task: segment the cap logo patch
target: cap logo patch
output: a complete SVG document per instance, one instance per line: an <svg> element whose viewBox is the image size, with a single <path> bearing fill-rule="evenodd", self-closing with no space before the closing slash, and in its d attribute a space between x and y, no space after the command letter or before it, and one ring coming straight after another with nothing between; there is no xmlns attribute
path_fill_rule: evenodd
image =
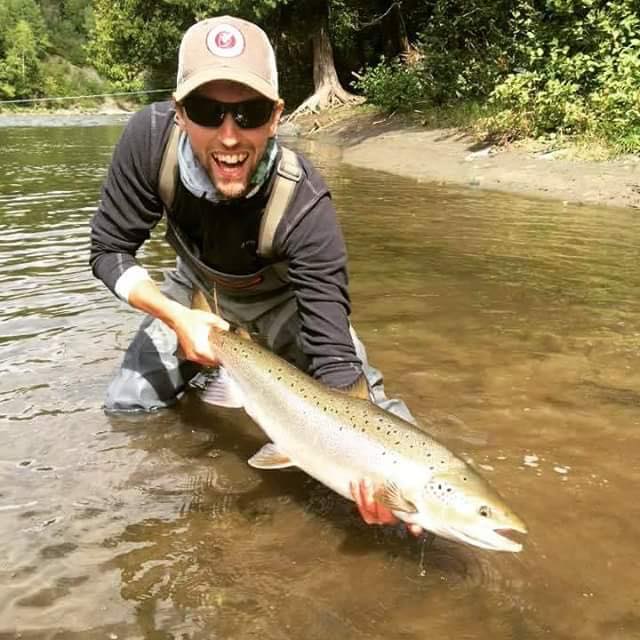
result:
<svg viewBox="0 0 640 640"><path fill-rule="evenodd" d="M235 57L239 55L243 52L245 45L245 41L241 32L234 26L227 24L223 24L214 28L208 33L206 41L208 49L215 55L222 57Z"/></svg>

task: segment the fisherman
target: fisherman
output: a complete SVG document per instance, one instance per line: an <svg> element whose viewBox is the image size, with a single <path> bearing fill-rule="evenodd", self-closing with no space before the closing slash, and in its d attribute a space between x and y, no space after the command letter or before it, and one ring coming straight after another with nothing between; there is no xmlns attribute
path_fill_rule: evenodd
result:
<svg viewBox="0 0 640 640"><path fill-rule="evenodd" d="M110 412L154 411L174 404L202 369L218 365L208 339L211 328L228 329L228 321L246 329L269 348L326 385L371 400L383 408L412 421L412 416L402 401L386 398L380 373L368 364L365 350L350 324L346 250L329 190L310 161L280 144L276 134L284 103L280 97L274 51L265 33L255 24L226 15L201 21L186 30L180 47L174 100L150 105L132 116L115 150L97 211L91 222L91 264L94 275L122 300L147 314L107 392L105 409ZM160 289L136 259L136 253L165 214L166 238L177 254L176 268L166 274ZM364 519L371 522L393 521L391 514L371 499L371 487L363 481L353 491ZM194 305L194 298L203 295L207 305Z"/></svg>

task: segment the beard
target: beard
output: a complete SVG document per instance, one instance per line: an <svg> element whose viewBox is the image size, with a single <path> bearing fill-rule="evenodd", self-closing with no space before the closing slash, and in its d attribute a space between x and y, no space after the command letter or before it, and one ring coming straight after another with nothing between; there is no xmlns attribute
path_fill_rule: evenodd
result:
<svg viewBox="0 0 640 640"><path fill-rule="evenodd" d="M250 190L251 186L251 180L256 168L255 159L252 163L252 157L250 156L246 159L237 172L226 170L217 163L212 154L200 160L201 164L205 167L210 180L214 186L219 196L223 199L235 199L244 197Z"/></svg>

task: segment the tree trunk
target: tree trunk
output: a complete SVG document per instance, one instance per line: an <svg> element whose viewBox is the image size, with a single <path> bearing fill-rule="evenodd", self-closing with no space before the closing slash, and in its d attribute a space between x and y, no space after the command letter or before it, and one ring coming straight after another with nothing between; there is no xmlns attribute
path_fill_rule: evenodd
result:
<svg viewBox="0 0 640 640"><path fill-rule="evenodd" d="M350 93L342 87L336 72L333 51L328 32L328 3L324 1L318 15L318 20L311 21L318 25L316 31L312 34L313 64L314 93L301 104L291 115L291 119L307 112L315 112L349 103L355 103L363 100L358 96Z"/></svg>
<svg viewBox="0 0 640 640"><path fill-rule="evenodd" d="M402 54L406 55L409 51L410 46L405 24L400 4L396 3L389 17L391 36L390 40L392 41L395 51L392 55Z"/></svg>

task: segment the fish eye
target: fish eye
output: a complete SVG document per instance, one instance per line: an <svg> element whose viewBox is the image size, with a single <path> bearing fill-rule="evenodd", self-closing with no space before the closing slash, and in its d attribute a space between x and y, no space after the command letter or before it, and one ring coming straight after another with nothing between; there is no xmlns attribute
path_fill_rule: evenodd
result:
<svg viewBox="0 0 640 640"><path fill-rule="evenodd" d="M488 506L484 505L479 508L478 512L480 516L485 517L490 517L491 513L491 509Z"/></svg>

